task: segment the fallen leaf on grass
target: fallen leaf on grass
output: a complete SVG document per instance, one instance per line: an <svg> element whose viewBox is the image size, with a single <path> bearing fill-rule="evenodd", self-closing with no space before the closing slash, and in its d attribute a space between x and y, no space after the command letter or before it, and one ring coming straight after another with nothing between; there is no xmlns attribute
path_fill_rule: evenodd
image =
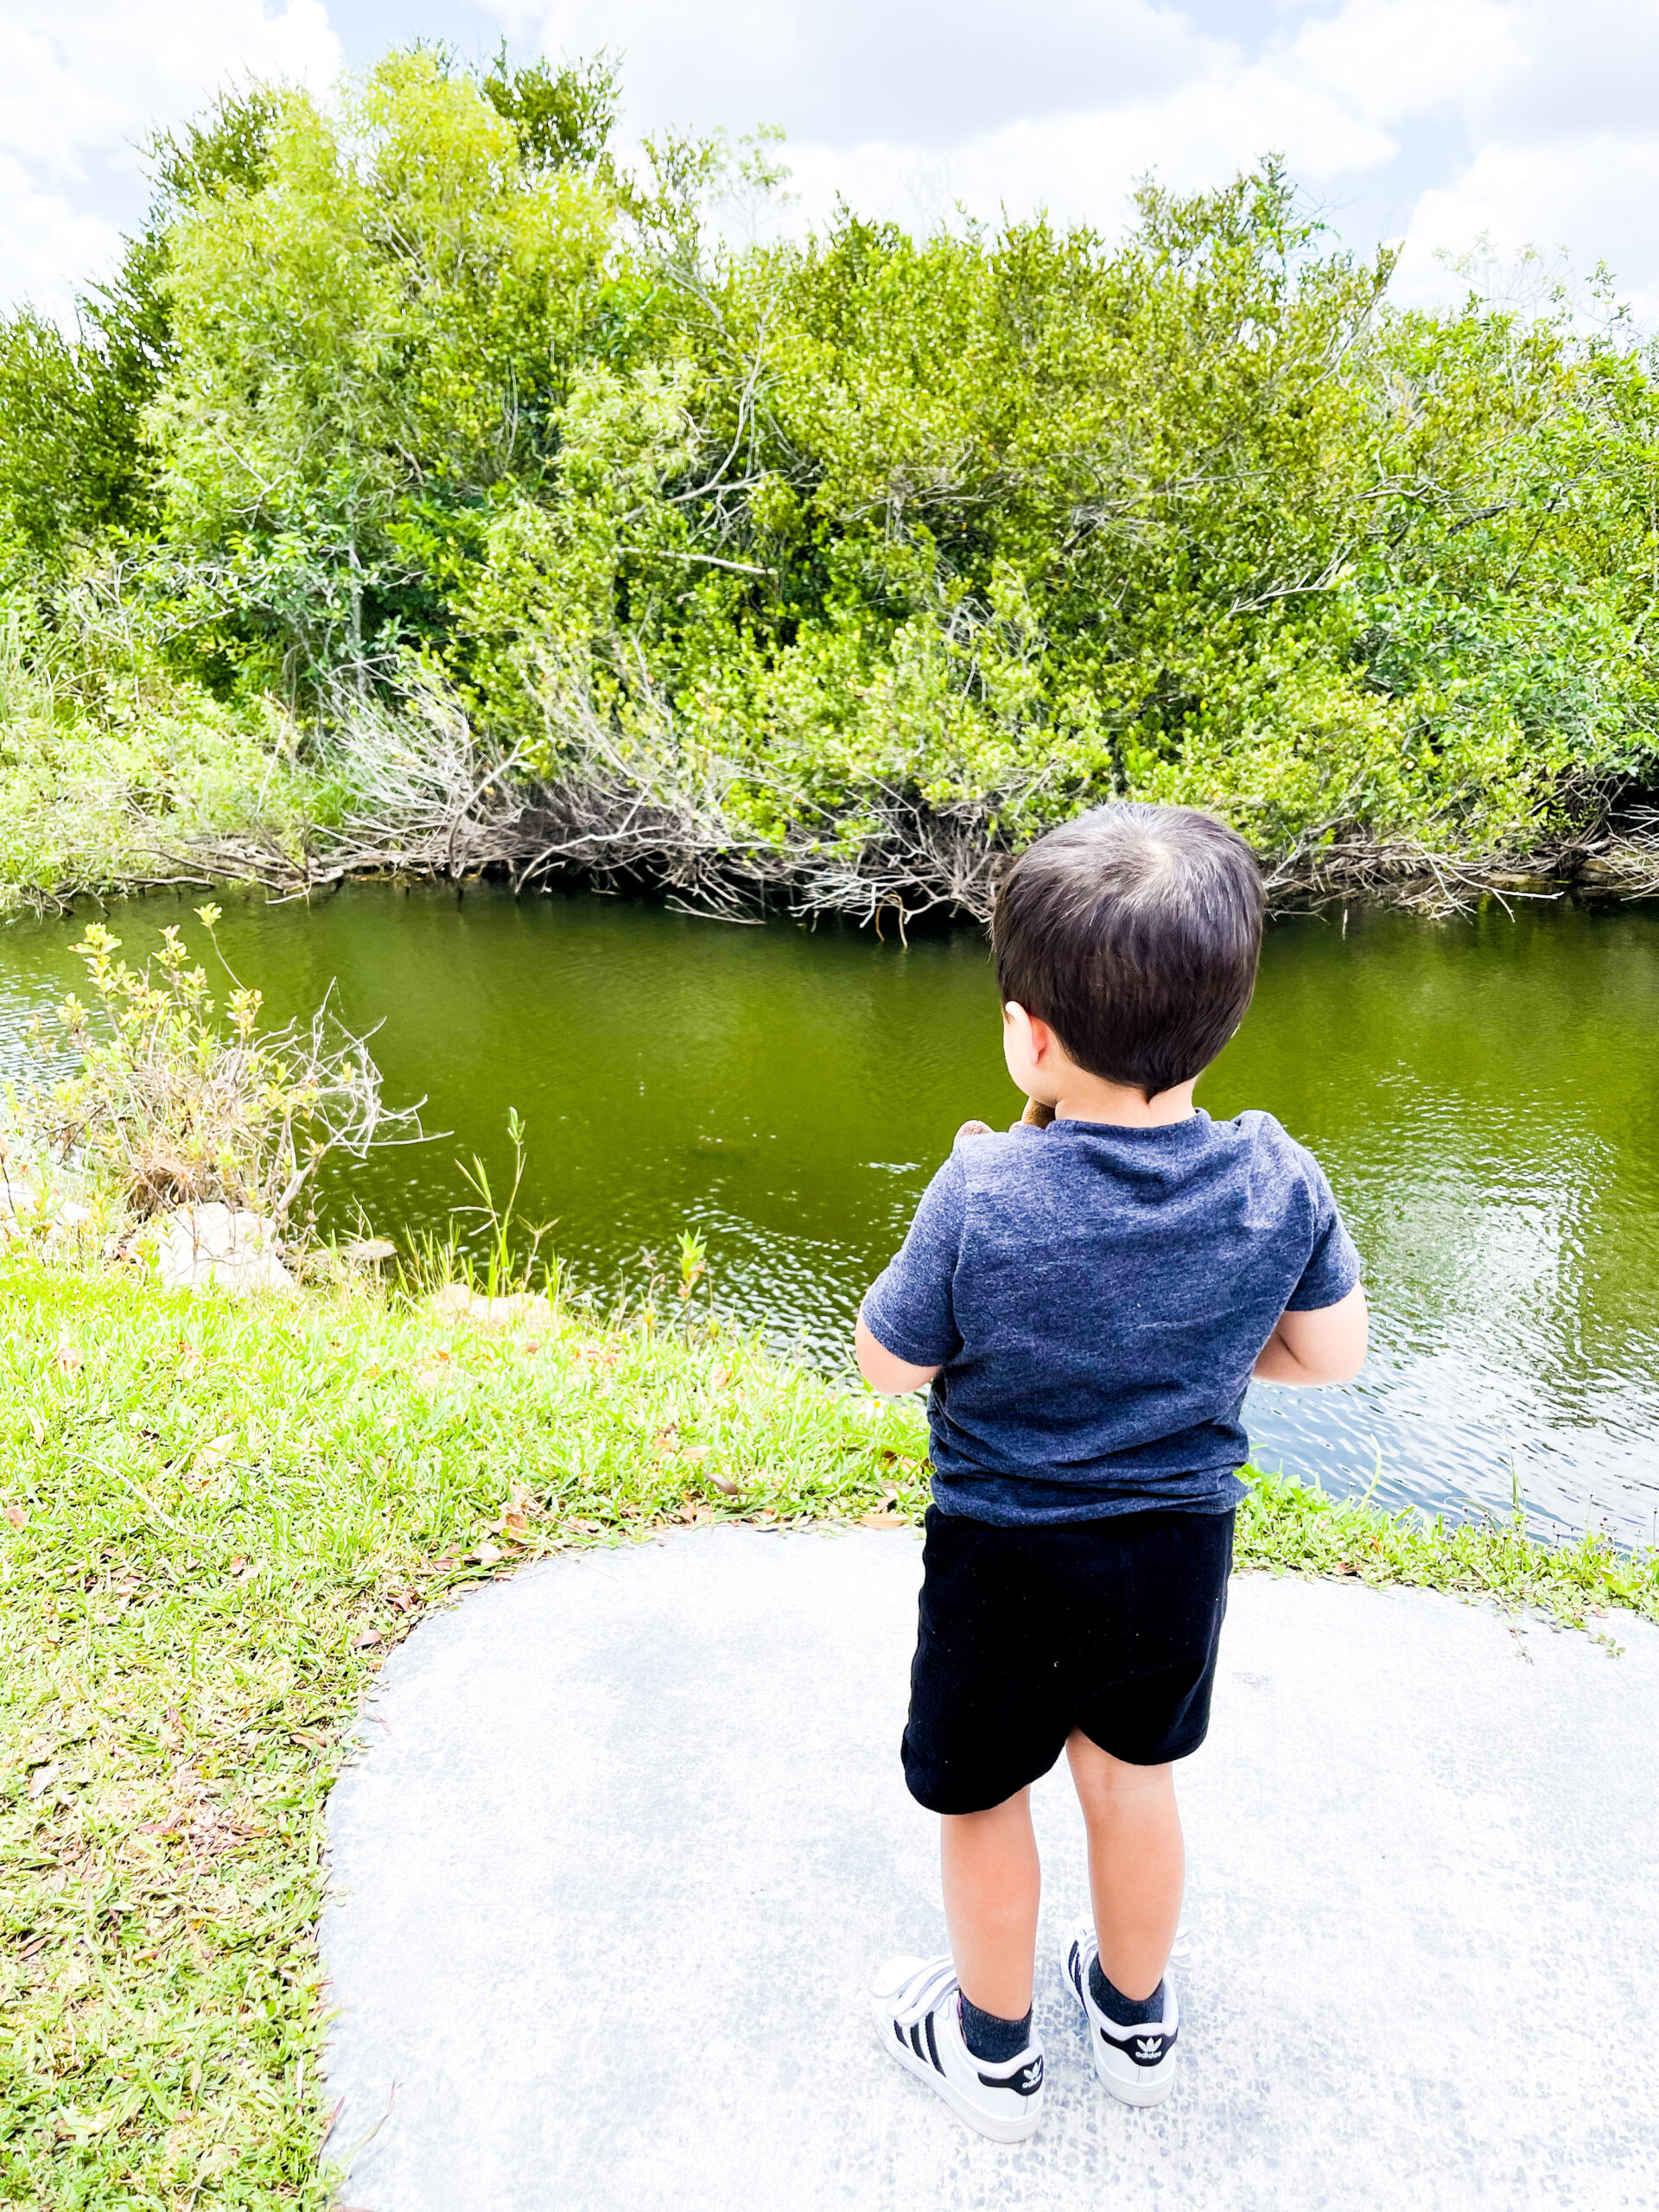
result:
<svg viewBox="0 0 1659 2212"><path fill-rule="evenodd" d="M31 1800L37 1799L56 1781L60 1770L58 1764L54 1762L35 1769L29 1777L28 1787L28 1795Z"/></svg>
<svg viewBox="0 0 1659 2212"><path fill-rule="evenodd" d="M85 2139L105 2132L115 2121L118 2113L113 2107L105 2112L81 2115L70 2108L60 2113L54 2117L54 2131L60 2140L69 2141Z"/></svg>
<svg viewBox="0 0 1659 2212"><path fill-rule="evenodd" d="M710 1474L706 1478L712 1486L726 1496L734 1497L740 1494L740 1484L717 1474Z"/></svg>
<svg viewBox="0 0 1659 2212"><path fill-rule="evenodd" d="M77 1372L84 1366L84 1352L66 1333L60 1337L55 1354L56 1364L60 1372L69 1375Z"/></svg>
<svg viewBox="0 0 1659 2212"><path fill-rule="evenodd" d="M880 1510L867 1513L857 1517L857 1526L884 1529L908 1526L908 1516L896 1512Z"/></svg>
<svg viewBox="0 0 1659 2212"><path fill-rule="evenodd" d="M353 1639L353 1649L367 1649L383 1640L383 1631L375 1628L366 1628L357 1634Z"/></svg>
<svg viewBox="0 0 1659 2212"><path fill-rule="evenodd" d="M26 1510L19 1504L12 1503L4 1508L4 1519L12 1528L21 1529L25 1524L27 1517Z"/></svg>
<svg viewBox="0 0 1659 2212"><path fill-rule="evenodd" d="M1363 1571L1357 1563L1344 1560L1338 1563L1337 1571L1341 1575L1351 1577L1359 1577Z"/></svg>
<svg viewBox="0 0 1659 2212"><path fill-rule="evenodd" d="M474 1550L467 1554L468 1560L481 1565L493 1566L505 1556L499 1547L486 1540L478 1545Z"/></svg>

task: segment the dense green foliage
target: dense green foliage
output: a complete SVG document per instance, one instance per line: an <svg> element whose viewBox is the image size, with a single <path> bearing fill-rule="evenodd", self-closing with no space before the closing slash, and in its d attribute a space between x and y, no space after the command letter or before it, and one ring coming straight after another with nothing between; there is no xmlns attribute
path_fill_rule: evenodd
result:
<svg viewBox="0 0 1659 2212"><path fill-rule="evenodd" d="M1469 860L1543 847L1655 770L1654 602L1659 419L1651 356L1557 315L1401 313L1388 303L1389 256L1362 263L1304 219L1276 167L1189 200L1149 187L1120 243L1038 219L915 238L844 212L818 237L734 247L714 227L778 183L768 144L658 143L646 181L623 175L607 151L615 90L606 67L467 70L423 48L393 54L329 108L288 90L251 92L156 145L154 218L71 343L25 312L0 332L0 548L26 664L75 671L51 729L66 761L137 698L255 765L276 744L265 700L278 701L353 805L362 743L340 771L328 740L361 707L410 696L454 701L521 784L649 798L664 826L728 852L904 879L1123 791L1216 805L1275 860L1421 842ZM74 867L27 827L0 804L12 874ZM288 796L232 808L229 827L291 804ZM601 860L611 827L601 808L587 852Z"/></svg>

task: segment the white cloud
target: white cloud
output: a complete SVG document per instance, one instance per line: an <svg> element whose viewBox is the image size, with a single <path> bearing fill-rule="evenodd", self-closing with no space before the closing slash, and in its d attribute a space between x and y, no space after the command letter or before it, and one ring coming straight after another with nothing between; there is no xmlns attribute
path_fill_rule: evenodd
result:
<svg viewBox="0 0 1659 2212"><path fill-rule="evenodd" d="M810 141L791 147L804 212L820 215L840 192L856 206L902 215L918 177L949 181L949 192L982 218L1045 206L1058 217L1113 230L1122 219L1135 180L1151 169L1178 189L1218 184L1270 151L1283 153L1296 180L1319 193L1384 168L1399 151L1399 130L1422 116L1453 112L1471 67L1516 66L1504 0L1350 0L1333 16L1305 17L1253 58L1224 40L1190 38L1182 79L1038 118L1024 115L938 151L888 142L851 146Z"/></svg>
<svg viewBox="0 0 1659 2212"><path fill-rule="evenodd" d="M623 48L630 119L636 127L781 120L789 130L800 219L823 219L840 195L864 212L925 224L961 203L984 219L1037 207L1111 232L1123 220L1133 181L1149 168L1182 189L1220 182L1271 149L1284 153L1293 176L1337 210L1333 219L1357 245L1409 235L1400 281L1406 297L1454 297L1460 285L1433 257L1433 246L1466 251L1484 231L1503 247L1566 245L1580 266L1608 258L1641 305L1659 317L1659 241L1647 221L1659 143L1650 87L1659 78L1659 0L1283 0L1268 36L1223 35L1153 0L1064 0L1015 20L993 0L846 0L836 10L810 0L556 0L544 15L499 0L500 18L518 34L538 22L553 54ZM1231 31L1224 0L1204 18Z"/></svg>
<svg viewBox="0 0 1659 2212"><path fill-rule="evenodd" d="M1306 17L1292 41L1268 67L1288 86L1322 92L1354 116L1391 128L1420 115L1463 111L1475 89L1503 84L1527 65L1513 0L1349 0L1334 15Z"/></svg>
<svg viewBox="0 0 1659 2212"><path fill-rule="evenodd" d="M1436 251L1462 255L1484 238L1499 266L1528 247L1538 248L1548 263L1563 252L1580 276L1605 261L1643 328L1659 328L1659 241L1650 216L1659 183L1659 118L1651 91L1659 76L1659 0L1581 0L1570 10L1545 0L1516 0L1507 7L1514 58L1503 71L1471 76L1464 109L1471 156L1444 177L1427 182L1412 208L1396 288L1403 298L1428 302L1456 296L1462 283L1435 259Z"/></svg>
<svg viewBox="0 0 1659 2212"><path fill-rule="evenodd" d="M1004 207L1016 215L1043 205L1060 219L1084 221L1109 232L1120 223L1136 179L1151 170L1178 190L1223 182L1271 149L1285 153L1293 175L1310 186L1387 161L1395 148L1389 132L1314 86L1295 83L1271 66L1221 67L1164 94L1132 100L1111 108L1014 122L929 158L925 149L884 144L845 149L812 143L790 149L804 207L819 213L839 190L856 207L887 211L898 184L913 193L912 178L931 175L972 213L993 220Z"/></svg>
<svg viewBox="0 0 1659 2212"><path fill-rule="evenodd" d="M10 156L0 155L0 225L4 227L0 255L6 291L14 298L32 300L50 313L62 313L67 307L66 272L91 272L108 267L119 243L116 227L100 215L78 208L64 192L43 188L25 167Z"/></svg>
<svg viewBox="0 0 1659 2212"><path fill-rule="evenodd" d="M1466 288L1435 254L1462 255L1481 240L1490 243L1491 262L1500 270L1529 247L1540 250L1547 270L1564 253L1580 279L1604 260L1614 272L1617 298L1630 306L1638 327L1650 332L1659 327L1659 266L1656 266L1651 212L1659 196L1659 132L1589 131L1561 134L1539 143L1486 145L1457 178L1425 192L1414 207L1395 289L1408 302L1433 302Z"/></svg>
<svg viewBox="0 0 1659 2212"><path fill-rule="evenodd" d="M1432 249L1467 250L1484 231L1503 254L1527 242L1569 247L1581 267L1606 257L1649 323L1659 321L1659 238L1646 218L1659 168L1659 0L1056 0L1016 15L1001 0L484 0L507 32L572 55L604 45L623 55L629 128L785 124L802 219L823 219L840 195L864 212L926 226L962 203L987 220L1037 207L1114 232L1124 219L1134 181L1149 168L1181 189L1220 182L1274 149L1355 244L1406 236L1402 295L1427 301L1459 290ZM324 84L338 74L341 54L323 1L219 0L5 0L0 20L0 296L27 294L56 310L113 252L118 223L135 220L143 202L132 141L193 109L229 77L276 73ZM335 22L372 41L390 21L381 0L329 0ZM430 0L455 7L457 39L477 43L468 0Z"/></svg>
<svg viewBox="0 0 1659 2212"><path fill-rule="evenodd" d="M7 0L0 29L0 297L29 298L45 311L67 316L73 290L107 269L118 245L118 217L130 224L143 204L137 144L152 127L188 115L227 81L258 75L327 85L340 72L340 51L321 0L288 0L281 13L267 15L259 0L151 0L143 9L99 0Z"/></svg>
<svg viewBox="0 0 1659 2212"><path fill-rule="evenodd" d="M936 151L1020 117L1033 118L1182 81L1202 66L1210 42L1177 10L1150 0L1051 0L1017 22L1004 0L556 0L540 14L505 0L496 11L512 32L537 27L552 53L584 54L601 46L623 56L632 113L646 128L664 123L740 125L779 119L802 140L841 144L889 140Z"/></svg>

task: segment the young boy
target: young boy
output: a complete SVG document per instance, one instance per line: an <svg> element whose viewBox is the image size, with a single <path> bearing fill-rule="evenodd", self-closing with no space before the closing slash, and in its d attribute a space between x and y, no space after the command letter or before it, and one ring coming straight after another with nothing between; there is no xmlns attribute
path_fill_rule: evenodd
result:
<svg viewBox="0 0 1659 2212"><path fill-rule="evenodd" d="M1104 2088L1129 2105L1154 2105L1169 2093L1179 2016L1166 1968L1181 1907L1185 1863L1173 1767L1205 1739L1248 1441L1239 1419L1248 1381L1335 1384L1358 1372L1368 1331L1358 1259L1319 1165L1265 1112L1217 1123L1193 1105L1194 1082L1237 1029L1254 990L1265 899L1250 849L1221 823L1192 810L1116 804L1039 839L1007 874L995 905L993 940L1008 1071L1039 1113L1003 1135L969 1122L924 1196L902 1248L864 1300L855 1346L864 1379L889 1396L930 1383L932 1486L903 1763L911 1793L942 1817L942 1871L950 1956L893 1961L872 1992L881 2044L980 2133L1005 2142L1029 2136L1041 2114L1044 2060L1031 2014L1040 1878L1028 1790L1065 1749L1086 1823L1092 1908L1062 1957Z"/></svg>

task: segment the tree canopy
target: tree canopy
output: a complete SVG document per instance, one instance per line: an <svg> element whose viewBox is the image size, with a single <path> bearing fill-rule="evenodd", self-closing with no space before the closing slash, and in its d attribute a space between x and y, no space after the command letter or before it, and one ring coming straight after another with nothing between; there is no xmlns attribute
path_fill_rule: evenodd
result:
<svg viewBox="0 0 1659 2212"><path fill-rule="evenodd" d="M1213 806L1287 868L1321 851L1421 844L1471 859L1542 848L1655 775L1656 361L1618 330L1587 334L1566 310L1409 313L1389 304L1390 255L1357 257L1304 213L1277 163L1192 197L1147 184L1122 237L1033 219L916 236L843 210L817 236L732 245L717 218L779 179L771 144L664 139L634 177L611 154L617 82L608 65L468 67L419 46L392 53L328 105L291 88L255 88L153 144L153 215L72 340L26 310L0 327L0 544L17 671L54 670L50 725L107 710L113 662L140 663L168 712L264 732L279 709L320 764L343 715L442 696L524 789L701 792L716 846L860 881L929 873L918 854L1005 849L1080 807L1121 792Z"/></svg>

